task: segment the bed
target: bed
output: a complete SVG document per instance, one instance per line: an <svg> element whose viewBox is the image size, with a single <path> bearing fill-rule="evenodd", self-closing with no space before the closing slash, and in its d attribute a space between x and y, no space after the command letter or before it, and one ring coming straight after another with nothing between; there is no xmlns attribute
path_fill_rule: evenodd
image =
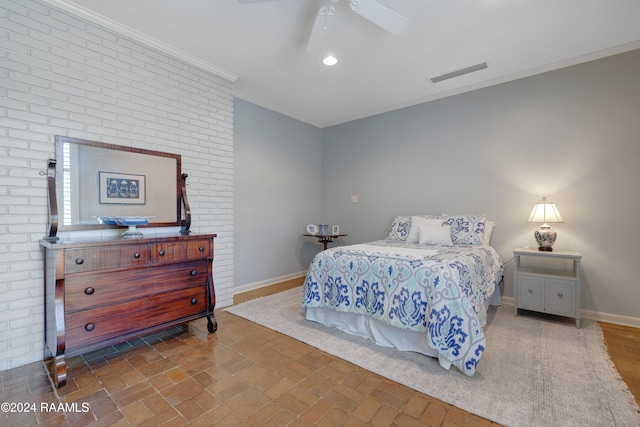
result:
<svg viewBox="0 0 640 427"><path fill-rule="evenodd" d="M441 366L448 369L453 365L468 376L473 376L486 346L483 328L486 323L486 315L489 305L500 305L500 285L503 273L503 265L499 254L489 245L495 224L480 215L420 215L422 216L397 216L386 239L361 244L331 248L316 254L310 266L304 283L302 304L307 319L340 329L345 332L367 338L380 345L392 346L405 351L415 351L438 359Z"/></svg>

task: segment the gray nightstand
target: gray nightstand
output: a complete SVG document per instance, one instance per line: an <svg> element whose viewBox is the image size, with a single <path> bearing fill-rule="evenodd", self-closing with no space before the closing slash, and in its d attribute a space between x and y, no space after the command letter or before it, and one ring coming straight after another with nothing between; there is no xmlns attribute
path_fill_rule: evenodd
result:
<svg viewBox="0 0 640 427"><path fill-rule="evenodd" d="M548 252L525 248L519 248L514 251L515 266L514 281L514 310L517 317L518 309L522 309L570 317L576 318L576 327L580 328L580 311L581 291L579 267L582 256L580 253L571 251L558 251ZM529 264L520 258L531 257L531 266L524 264ZM562 269L563 264L569 264L572 269Z"/></svg>

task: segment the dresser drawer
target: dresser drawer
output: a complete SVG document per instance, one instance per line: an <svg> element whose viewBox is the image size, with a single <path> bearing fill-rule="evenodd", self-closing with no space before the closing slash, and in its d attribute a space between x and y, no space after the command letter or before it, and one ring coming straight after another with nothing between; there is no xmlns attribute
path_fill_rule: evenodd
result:
<svg viewBox="0 0 640 427"><path fill-rule="evenodd" d="M213 241L208 239L198 239L200 240L169 242L157 243L151 245L151 262L154 264L180 262L202 259L213 259Z"/></svg>
<svg viewBox="0 0 640 427"><path fill-rule="evenodd" d="M98 343L113 338L133 333L140 330L206 312L207 308L207 291L205 285L182 290L154 295L147 298L142 298L131 300L118 304L108 305L71 313L65 313L67 351L73 351L78 348Z"/></svg>
<svg viewBox="0 0 640 427"><path fill-rule="evenodd" d="M91 308L97 306L118 303L128 300L165 292L174 291L195 286L205 286L207 282L207 260L195 262L131 270L69 276L66 282L65 301L65 310L71 312Z"/></svg>
<svg viewBox="0 0 640 427"><path fill-rule="evenodd" d="M65 274L69 274L92 271L128 268L147 265L149 260L148 245L127 245L125 246L116 246L96 247L66 250L64 256Z"/></svg>

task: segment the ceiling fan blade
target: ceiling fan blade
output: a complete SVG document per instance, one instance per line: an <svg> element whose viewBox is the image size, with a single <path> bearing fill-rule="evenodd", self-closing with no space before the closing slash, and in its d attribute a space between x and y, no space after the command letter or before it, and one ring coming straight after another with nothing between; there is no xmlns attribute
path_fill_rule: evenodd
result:
<svg viewBox="0 0 640 427"><path fill-rule="evenodd" d="M312 28L307 46L307 51L318 51L323 47L328 36L329 29L333 20L335 12L335 8L331 5L320 7L317 14Z"/></svg>
<svg viewBox="0 0 640 427"><path fill-rule="evenodd" d="M403 16L374 0L349 0L351 10L394 35L398 35L404 31L408 25L409 19Z"/></svg>

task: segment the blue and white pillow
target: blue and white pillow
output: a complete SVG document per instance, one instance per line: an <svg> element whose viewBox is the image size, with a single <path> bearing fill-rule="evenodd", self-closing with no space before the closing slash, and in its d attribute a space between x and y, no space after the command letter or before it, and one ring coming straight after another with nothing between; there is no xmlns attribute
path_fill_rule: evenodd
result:
<svg viewBox="0 0 640 427"><path fill-rule="evenodd" d="M451 235L453 244L457 246L470 245L483 245L486 217L482 215L453 215L448 217L443 221L443 225L449 225L451 228Z"/></svg>
<svg viewBox="0 0 640 427"><path fill-rule="evenodd" d="M393 223L389 232L386 240L405 241L407 240L411 227L411 215L400 215L395 217ZM428 219L443 219L444 221L445 216L441 215L420 215L420 217Z"/></svg>

